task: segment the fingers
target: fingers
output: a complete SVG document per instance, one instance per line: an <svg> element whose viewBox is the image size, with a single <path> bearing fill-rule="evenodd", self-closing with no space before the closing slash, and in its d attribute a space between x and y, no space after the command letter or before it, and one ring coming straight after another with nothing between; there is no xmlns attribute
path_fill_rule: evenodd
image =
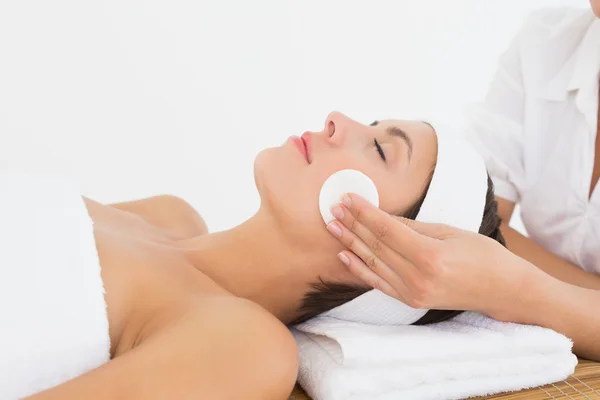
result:
<svg viewBox="0 0 600 400"><path fill-rule="evenodd" d="M327 227L329 231L337 237L340 242L361 260L360 264L381 278L398 291L406 287L404 280L404 276L410 276L414 275L414 268L406 259L395 253L385 245L381 244L378 251L379 255L374 253L370 247L359 237L338 221L332 221ZM350 252L342 252L345 254Z"/></svg>
<svg viewBox="0 0 600 400"><path fill-rule="evenodd" d="M408 219L403 217L394 217L399 221L414 231L422 235L427 236L431 238L442 240L455 236L459 232L462 230L449 225L434 223L429 223L413 220Z"/></svg>
<svg viewBox="0 0 600 400"><path fill-rule="evenodd" d="M359 196L352 194L344 196L343 200L344 206L340 206L344 215L335 215L344 225L362 239L368 244L372 243L376 247L382 244L388 247L395 253L411 261L427 250L431 239L418 233L402 221L379 209L366 201Z"/></svg>
<svg viewBox="0 0 600 400"><path fill-rule="evenodd" d="M334 216L343 224L342 227L350 231L339 240L347 247L354 251L350 246L357 236L362 243L369 247L363 251L369 257L376 257L391 265L395 265L394 258L405 258L396 252L385 243L381 237L385 235L380 232L380 235L378 236L371 232L367 227L363 225L351 214L347 208L340 206L334 206L332 209ZM364 263L369 264L369 259L363 258Z"/></svg>
<svg viewBox="0 0 600 400"><path fill-rule="evenodd" d="M350 272L371 287L377 289L390 296L403 301L403 298L397 290L384 279L372 270L355 254L349 251L345 251L339 254L340 260L346 265ZM397 288L402 292L404 288Z"/></svg>

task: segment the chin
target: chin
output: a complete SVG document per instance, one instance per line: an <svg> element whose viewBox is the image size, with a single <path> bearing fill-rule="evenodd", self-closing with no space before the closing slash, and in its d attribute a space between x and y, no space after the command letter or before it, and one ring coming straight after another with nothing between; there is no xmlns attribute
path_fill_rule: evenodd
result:
<svg viewBox="0 0 600 400"><path fill-rule="evenodd" d="M590 4L593 11L597 18L600 18L600 0L590 0Z"/></svg>
<svg viewBox="0 0 600 400"><path fill-rule="evenodd" d="M257 155L254 160L253 168L254 174L254 179L255 185L260 195L263 188L263 177L268 164L265 159L266 157L268 160L268 153L270 149L261 150Z"/></svg>
<svg viewBox="0 0 600 400"><path fill-rule="evenodd" d="M283 166L279 148L268 148L259 152L255 158L254 163L254 181L260 197L261 203L261 207L272 203L277 203L281 196L277 194L282 191L280 187L284 178L288 175L284 164ZM269 209L273 206L269 205Z"/></svg>
<svg viewBox="0 0 600 400"><path fill-rule="evenodd" d="M291 235L297 240L301 240L299 236L303 236L320 222L322 222L318 209L318 192L312 187L309 176L304 174L298 160L290 156L289 149L281 148L269 148L260 152L256 157L254 163L254 174L255 184L260 197L261 209L276 220L286 236Z"/></svg>
<svg viewBox="0 0 600 400"><path fill-rule="evenodd" d="M285 162L285 157L282 158L281 149L277 147L270 147L259 152L254 159L254 177L255 185L259 193L262 202L263 198L268 197L268 192L276 191L282 180L282 178L290 176L291 172Z"/></svg>

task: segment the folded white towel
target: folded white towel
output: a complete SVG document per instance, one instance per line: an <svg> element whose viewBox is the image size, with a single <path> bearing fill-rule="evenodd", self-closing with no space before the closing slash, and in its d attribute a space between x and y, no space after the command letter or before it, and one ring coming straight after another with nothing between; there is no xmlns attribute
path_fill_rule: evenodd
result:
<svg viewBox="0 0 600 400"><path fill-rule="evenodd" d="M314 400L339 400L454 399L523 389L558 381L573 373L578 360L572 353L572 342L561 334L541 327L499 322L475 312L466 312L451 320L426 326L378 326L338 320L327 317L317 317L298 325L292 331L300 349L300 384Z"/></svg>
<svg viewBox="0 0 600 400"><path fill-rule="evenodd" d="M58 178L0 174L0 399L7 400L19 399L57 385L84 373L108 361L110 357L110 341L103 285L93 231L92 221L80 194L69 181Z"/></svg>

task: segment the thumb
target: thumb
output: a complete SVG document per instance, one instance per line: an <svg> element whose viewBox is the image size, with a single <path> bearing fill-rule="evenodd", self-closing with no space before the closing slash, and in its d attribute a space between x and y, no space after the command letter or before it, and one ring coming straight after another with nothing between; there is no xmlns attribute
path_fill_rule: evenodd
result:
<svg viewBox="0 0 600 400"><path fill-rule="evenodd" d="M436 223L428 223L409 219L402 217L397 217L397 221L398 220L412 230L422 235L430 237L435 239L442 240L447 239L451 237L455 237L460 230L457 228L448 225Z"/></svg>

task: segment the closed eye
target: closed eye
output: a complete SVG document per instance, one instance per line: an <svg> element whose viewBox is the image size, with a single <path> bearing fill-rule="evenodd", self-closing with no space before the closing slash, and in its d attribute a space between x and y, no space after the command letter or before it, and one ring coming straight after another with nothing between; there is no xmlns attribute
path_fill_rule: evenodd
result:
<svg viewBox="0 0 600 400"><path fill-rule="evenodd" d="M374 139L374 143L377 150L380 156L385 163L386 161L386 157L384 152L377 140L378 139Z"/></svg>

